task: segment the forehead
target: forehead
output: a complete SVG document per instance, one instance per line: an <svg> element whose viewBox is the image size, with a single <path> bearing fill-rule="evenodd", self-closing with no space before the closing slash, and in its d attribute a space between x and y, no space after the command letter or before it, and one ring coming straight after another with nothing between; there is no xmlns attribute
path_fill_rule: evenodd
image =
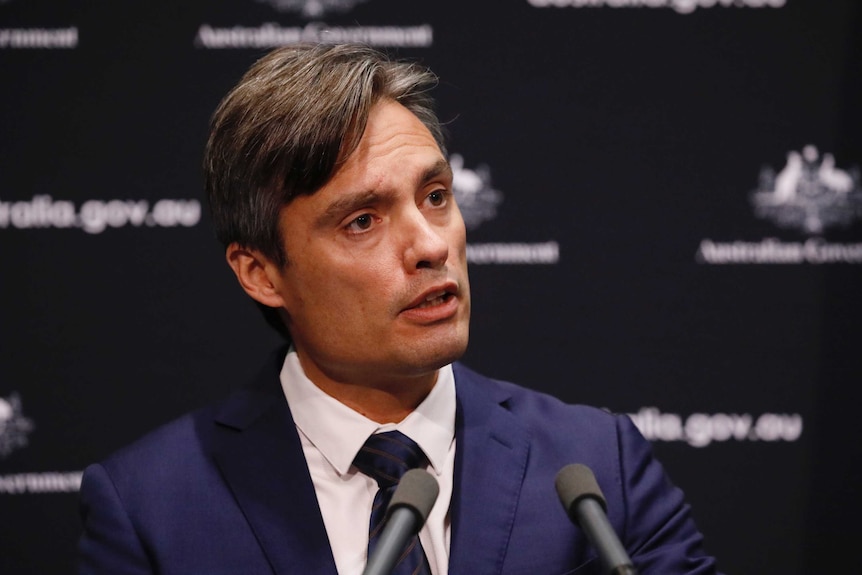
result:
<svg viewBox="0 0 862 575"><path fill-rule="evenodd" d="M413 194L427 182L437 179L451 178L451 169L436 140L428 129L415 115L402 105L390 100L383 100L370 109L365 130L357 146L326 184L312 194L296 196L283 210L283 215L294 221L301 220L320 223L336 217L344 211L361 207L366 203L386 198L391 199L403 193Z"/></svg>
<svg viewBox="0 0 862 575"><path fill-rule="evenodd" d="M389 99L378 103L370 110L365 130L356 148L336 173L335 178L348 175L354 177L369 171L373 172L376 168L391 169L393 164L399 165L400 169L421 168L420 164L437 162L444 158L438 144L429 130L415 115L402 105Z"/></svg>

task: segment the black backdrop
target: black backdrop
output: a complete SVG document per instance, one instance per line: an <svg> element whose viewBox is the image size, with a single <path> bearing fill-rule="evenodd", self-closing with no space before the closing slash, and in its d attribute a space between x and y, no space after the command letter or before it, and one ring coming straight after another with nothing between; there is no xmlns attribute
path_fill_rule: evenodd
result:
<svg viewBox="0 0 862 575"><path fill-rule="evenodd" d="M396 0L243 0L168 2L0 0L0 481L0 573L70 573L79 529L76 493L82 469L154 427L239 385L278 342L236 284L213 237L203 203L199 165L210 113L246 68L270 46L291 41L357 39L429 65L442 79L436 94L448 131L459 199L468 219L474 312L468 363L478 370L577 401L631 414L692 503L709 547L726 573L819 573L850 565L859 535L862 442L856 417L862 361L862 234L859 166L862 162L862 11L854 0L530 0L404 2Z"/></svg>

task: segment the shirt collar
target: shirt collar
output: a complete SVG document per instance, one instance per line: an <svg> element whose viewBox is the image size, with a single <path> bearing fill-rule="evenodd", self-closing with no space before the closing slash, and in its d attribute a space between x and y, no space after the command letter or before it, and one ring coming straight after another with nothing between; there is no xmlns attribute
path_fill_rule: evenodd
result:
<svg viewBox="0 0 862 575"><path fill-rule="evenodd" d="M451 364L439 369L437 380L431 391L418 407L398 424L380 424L371 420L323 392L305 375L295 351L292 347L285 359L280 375L281 384L296 426L340 475L347 474L356 455L370 434L379 432L397 430L408 436L418 444L428 457L433 472L438 476L442 473L448 452L454 439L456 402L455 385Z"/></svg>

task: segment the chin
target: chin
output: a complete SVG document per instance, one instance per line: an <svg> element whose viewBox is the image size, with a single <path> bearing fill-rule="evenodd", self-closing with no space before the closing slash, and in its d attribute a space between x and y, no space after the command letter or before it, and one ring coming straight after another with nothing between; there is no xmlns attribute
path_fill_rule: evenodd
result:
<svg viewBox="0 0 862 575"><path fill-rule="evenodd" d="M414 352L414 363L420 371L427 370L436 370L459 359L463 356L467 348L468 338L466 334L441 338L436 338L432 341L423 343L413 348Z"/></svg>

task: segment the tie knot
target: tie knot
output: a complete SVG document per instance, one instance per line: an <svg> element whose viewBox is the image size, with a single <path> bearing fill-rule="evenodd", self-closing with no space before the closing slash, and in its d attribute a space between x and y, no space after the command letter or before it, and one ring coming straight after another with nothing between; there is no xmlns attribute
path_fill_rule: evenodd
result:
<svg viewBox="0 0 862 575"><path fill-rule="evenodd" d="M426 466L428 461L423 451L412 439L397 431L390 431L371 435L362 447L354 460L354 465L363 473L375 479L381 489L397 484L402 476L410 469Z"/></svg>

